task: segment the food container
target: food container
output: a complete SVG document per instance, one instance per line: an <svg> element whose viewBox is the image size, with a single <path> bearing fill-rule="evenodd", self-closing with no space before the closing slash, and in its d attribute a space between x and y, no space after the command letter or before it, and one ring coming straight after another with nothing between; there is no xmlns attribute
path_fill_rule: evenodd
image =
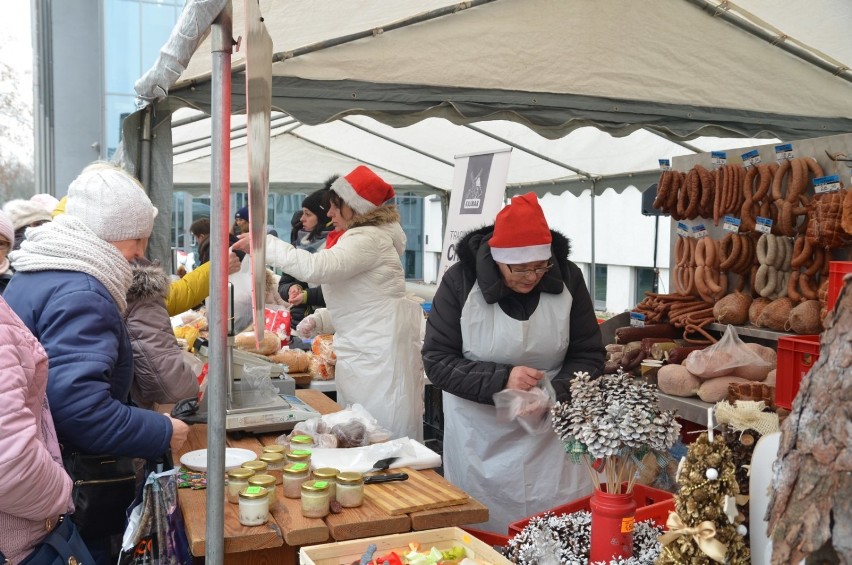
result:
<svg viewBox="0 0 852 565"><path fill-rule="evenodd" d="M646 383L657 387L657 375L659 370L663 363L664 362L653 359L644 359L640 365L640 372L641 376Z"/></svg>
<svg viewBox="0 0 852 565"><path fill-rule="evenodd" d="M484 563L490 563L496 565L511 565L511 562L486 543L457 527L450 527L381 536L319 545L306 546L300 547L300 565L339 565L343 563L357 563L369 545L374 543L377 547L376 556L406 547L409 543L416 543L428 551L432 546L442 551L451 549L456 546L463 547L468 558Z"/></svg>
<svg viewBox="0 0 852 565"><path fill-rule="evenodd" d="M239 492L249 486L248 479L255 474L251 469L240 467L227 471L226 497L229 503L239 504Z"/></svg>
<svg viewBox="0 0 852 565"><path fill-rule="evenodd" d="M314 469L312 473L315 480L327 481L329 484L329 488L330 500L336 500L336 480L337 476L340 472L338 469L327 467Z"/></svg>
<svg viewBox="0 0 852 565"><path fill-rule="evenodd" d="M312 451L305 449L299 449L295 450L291 450L286 452L287 463L305 463L310 466Z"/></svg>
<svg viewBox="0 0 852 565"><path fill-rule="evenodd" d="M362 474L357 472L342 472L337 475L336 499L342 507L347 508L357 507L363 505L364 491L364 479Z"/></svg>
<svg viewBox="0 0 852 565"><path fill-rule="evenodd" d="M256 486L250 486L239 492L239 522L245 526L256 526L265 524L268 520L269 516L269 498L265 488Z"/></svg>
<svg viewBox="0 0 852 565"><path fill-rule="evenodd" d="M308 465L304 463L294 463L286 466L283 470L283 491L285 497L296 499L301 497L301 484L310 479L310 469Z"/></svg>
<svg viewBox="0 0 852 565"><path fill-rule="evenodd" d="M820 357L820 335L781 336L777 342L777 357L775 395L775 405L791 411L793 402L798 393L801 381Z"/></svg>
<svg viewBox="0 0 852 565"><path fill-rule="evenodd" d="M242 467L250 469L256 474L265 474L268 467L266 463L262 461L258 460L253 460L242 464Z"/></svg>
<svg viewBox="0 0 852 565"><path fill-rule="evenodd" d="M281 453L265 452L260 456L260 460L267 464L267 469L266 473L274 477L275 477L276 484L282 484L282 471L286 463L285 455Z"/></svg>
<svg viewBox="0 0 852 565"><path fill-rule="evenodd" d="M330 507L329 484L327 481L310 480L301 484L301 510L303 516L311 518L321 518L328 515Z"/></svg>
<svg viewBox="0 0 852 565"><path fill-rule="evenodd" d="M263 447L262 452L265 453L280 453L284 456L286 449L283 445L277 444L270 444Z"/></svg>
<svg viewBox="0 0 852 565"><path fill-rule="evenodd" d="M268 495L270 508L277 500L277 496L275 484L276 484L275 479L273 476L266 474L256 474L248 479L249 486L258 486L266 489Z"/></svg>
<svg viewBox="0 0 852 565"><path fill-rule="evenodd" d="M308 449L315 446L314 438L309 435L305 435L301 434L299 435L292 436L289 438L291 450Z"/></svg>

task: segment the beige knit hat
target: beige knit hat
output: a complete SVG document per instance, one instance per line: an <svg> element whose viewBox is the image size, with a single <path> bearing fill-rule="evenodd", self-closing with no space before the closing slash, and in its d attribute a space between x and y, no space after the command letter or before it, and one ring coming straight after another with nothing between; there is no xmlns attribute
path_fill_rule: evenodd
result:
<svg viewBox="0 0 852 565"><path fill-rule="evenodd" d="M66 213L79 219L99 237L108 242L140 239L149 237L153 229L153 223L157 212L140 183L125 170L106 163L95 163L87 167L69 186Z"/></svg>
<svg viewBox="0 0 852 565"><path fill-rule="evenodd" d="M29 200L18 199L7 202L3 207L3 211L10 217L15 231L38 221L50 221L52 218L50 212L46 210L43 206Z"/></svg>

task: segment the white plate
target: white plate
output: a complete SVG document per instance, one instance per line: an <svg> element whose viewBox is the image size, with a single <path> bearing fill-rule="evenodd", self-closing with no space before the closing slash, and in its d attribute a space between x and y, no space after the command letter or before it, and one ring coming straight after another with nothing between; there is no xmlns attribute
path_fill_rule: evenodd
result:
<svg viewBox="0 0 852 565"><path fill-rule="evenodd" d="M225 448L225 471L240 467L244 463L256 459L257 455L252 450L237 448ZM180 458L180 462L186 467L195 471L206 472L207 468L207 448L186 453Z"/></svg>

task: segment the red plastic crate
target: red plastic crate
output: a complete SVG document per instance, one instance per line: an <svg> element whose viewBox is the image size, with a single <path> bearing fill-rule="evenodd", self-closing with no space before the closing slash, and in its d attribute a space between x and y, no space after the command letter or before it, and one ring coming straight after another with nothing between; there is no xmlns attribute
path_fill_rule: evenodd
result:
<svg viewBox="0 0 852 565"><path fill-rule="evenodd" d="M465 527L461 527L464 531L470 534L474 537L492 546L505 547L508 543L509 537L488 531Z"/></svg>
<svg viewBox="0 0 852 565"><path fill-rule="evenodd" d="M776 405L790 410L794 399L799 391L801 380L818 360L820 351L819 335L801 335L797 336L784 336L779 338L777 344L777 358L775 400Z"/></svg>
<svg viewBox="0 0 852 565"><path fill-rule="evenodd" d="M852 261L830 261L829 265L828 284L828 291L826 303L828 311L832 310L839 295L840 291L843 286L843 279L847 274L852 273Z"/></svg>
<svg viewBox="0 0 852 565"><path fill-rule="evenodd" d="M674 511L674 497L673 493L642 485L636 484L633 488L633 497L637 504L635 521L653 520L656 525L664 526L668 518L669 512ZM591 495L566 504L558 506L549 511L556 515L568 514L583 510L590 510ZM513 537L522 531L528 524L532 518L544 514L541 513L510 524L508 530L509 536ZM625 483L622 488L627 488Z"/></svg>

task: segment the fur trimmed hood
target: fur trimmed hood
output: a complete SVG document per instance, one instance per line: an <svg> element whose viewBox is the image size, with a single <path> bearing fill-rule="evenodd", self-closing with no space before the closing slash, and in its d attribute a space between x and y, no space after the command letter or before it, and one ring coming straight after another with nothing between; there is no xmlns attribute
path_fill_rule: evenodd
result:
<svg viewBox="0 0 852 565"><path fill-rule="evenodd" d="M146 259L138 259L131 263L132 268L133 278L131 285L128 290L127 295L128 301L132 300L136 301L141 300L158 298L164 299L168 296L170 281L168 276L159 265L151 262Z"/></svg>
<svg viewBox="0 0 852 565"><path fill-rule="evenodd" d="M358 214L354 216L347 229L368 226L378 226L395 223L401 223L401 219L398 211L395 205L390 204L381 206L364 214Z"/></svg>

